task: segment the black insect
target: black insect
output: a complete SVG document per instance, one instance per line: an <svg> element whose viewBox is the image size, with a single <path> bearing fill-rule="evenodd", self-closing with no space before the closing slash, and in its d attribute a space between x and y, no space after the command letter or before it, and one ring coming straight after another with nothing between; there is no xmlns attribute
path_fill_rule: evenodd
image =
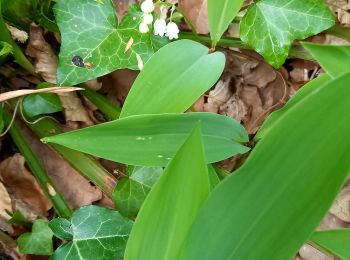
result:
<svg viewBox="0 0 350 260"><path fill-rule="evenodd" d="M75 66L80 67L85 67L85 65L83 60L84 59L79 56L77 55L72 58L72 62Z"/></svg>

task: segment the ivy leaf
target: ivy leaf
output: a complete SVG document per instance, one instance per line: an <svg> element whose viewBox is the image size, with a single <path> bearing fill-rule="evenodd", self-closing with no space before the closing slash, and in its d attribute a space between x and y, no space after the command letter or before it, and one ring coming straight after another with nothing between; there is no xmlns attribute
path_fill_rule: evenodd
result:
<svg viewBox="0 0 350 260"><path fill-rule="evenodd" d="M53 233L49 227L47 222L39 219L33 225L31 233L26 233L22 235L18 238L18 245L21 253L25 254L46 255L51 255L53 251L53 247L52 240Z"/></svg>
<svg viewBox="0 0 350 260"><path fill-rule="evenodd" d="M64 218L56 218L52 220L51 220L49 224L49 226L54 233L55 236L63 240L72 240L73 238L73 232L71 222Z"/></svg>
<svg viewBox="0 0 350 260"><path fill-rule="evenodd" d="M333 15L323 0L260 0L251 5L242 20L240 24L241 39L258 52L272 65L277 68L281 66L287 57L292 41L298 39L303 39L319 33L333 25L335 20Z"/></svg>
<svg viewBox="0 0 350 260"><path fill-rule="evenodd" d="M2 41L0 41L0 57L5 56L6 56L10 53L11 53L13 49L11 45L6 42Z"/></svg>
<svg viewBox="0 0 350 260"><path fill-rule="evenodd" d="M21 212L22 211L17 210L13 213L7 212L11 217L7 222L10 224L14 224L21 225L25 227L31 227L32 225L32 223L25 218Z"/></svg>
<svg viewBox="0 0 350 260"><path fill-rule="evenodd" d="M128 176L120 179L113 193L113 197L114 201L120 212L126 216L131 217L135 217L137 214L141 206L152 187L164 170L160 167L147 167L129 166L128 172Z"/></svg>
<svg viewBox="0 0 350 260"><path fill-rule="evenodd" d="M118 212L106 208L90 205L81 208L74 212L70 222L72 231L73 239L59 247L51 257L52 260L67 259L75 260L76 259L83 259L87 260L92 259L102 259L100 260L119 259L123 254L127 240L132 227L132 221L124 217ZM62 235L63 230L68 231L64 228L58 230L57 222L50 225L53 226L56 235L58 234ZM61 225L64 221L60 221Z"/></svg>
<svg viewBox="0 0 350 260"><path fill-rule="evenodd" d="M131 8L131 12L123 18L122 22L118 26L118 20L115 12L115 8L111 0L78 0L74 1L66 0L59 0L54 9L56 20L62 36L62 43L59 58L59 63L57 71L57 80L59 85L74 85L106 74L120 68L138 69L138 63L137 54L145 64L155 51L167 42L164 37L155 36L151 33L152 29L150 27L150 33L141 34L138 29L143 13L139 11L135 8Z"/></svg>

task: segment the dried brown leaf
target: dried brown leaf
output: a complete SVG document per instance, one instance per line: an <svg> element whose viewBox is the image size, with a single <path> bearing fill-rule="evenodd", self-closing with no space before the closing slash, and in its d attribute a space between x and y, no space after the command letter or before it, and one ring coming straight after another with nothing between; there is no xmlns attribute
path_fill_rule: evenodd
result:
<svg viewBox="0 0 350 260"><path fill-rule="evenodd" d="M335 201L330 210L331 213L336 216L340 219L347 222L350 222L350 186L348 186L342 189L342 190Z"/></svg>
<svg viewBox="0 0 350 260"><path fill-rule="evenodd" d="M303 260L334 260L335 258L331 256L327 255L320 251L308 244L306 244L299 250L299 254Z"/></svg>
<svg viewBox="0 0 350 260"><path fill-rule="evenodd" d="M12 207L11 200L10 196L2 182L0 182L0 219L4 220L8 220L10 217L8 213L6 212L12 212Z"/></svg>
<svg viewBox="0 0 350 260"><path fill-rule="evenodd" d="M199 34L209 34L208 19L207 0L179 0L178 2L180 7L186 16L188 18Z"/></svg>

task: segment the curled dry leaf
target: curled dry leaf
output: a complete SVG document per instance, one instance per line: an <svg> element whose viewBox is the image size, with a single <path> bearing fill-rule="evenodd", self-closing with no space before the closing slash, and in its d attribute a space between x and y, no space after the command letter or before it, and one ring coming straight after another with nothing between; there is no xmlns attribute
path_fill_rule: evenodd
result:
<svg viewBox="0 0 350 260"><path fill-rule="evenodd" d="M75 91L79 90L83 90L82 88L74 87L50 87L52 88L47 88L32 90L27 89L23 90L16 90L7 92L0 94L0 102L15 98L32 94L43 93L63 93Z"/></svg>
<svg viewBox="0 0 350 260"><path fill-rule="evenodd" d="M343 25L347 27L350 27L350 2L347 0L327 0L327 2L332 10L336 15L339 22Z"/></svg>
<svg viewBox="0 0 350 260"><path fill-rule="evenodd" d="M317 229L318 230L329 230L336 229L345 228L350 226L350 224L344 221L343 221L334 215L330 213L328 213L324 218L321 223Z"/></svg>
<svg viewBox="0 0 350 260"><path fill-rule="evenodd" d="M40 142L40 141L22 122L21 125L22 133L28 141L30 146L33 151L41 161L49 176L59 191L60 191L71 207L78 208L85 205L89 205L96 201L100 200L102 197L102 192L94 186L93 186L73 168L69 164L69 163L46 145Z"/></svg>
<svg viewBox="0 0 350 260"><path fill-rule="evenodd" d="M208 20L207 0L179 0L178 2L179 6L186 16L190 21L195 28L198 34L207 34L209 33Z"/></svg>
<svg viewBox="0 0 350 260"><path fill-rule="evenodd" d="M310 245L306 244L299 250L299 254L303 260L334 260L335 258L331 256L327 255L313 247Z"/></svg>
<svg viewBox="0 0 350 260"><path fill-rule="evenodd" d="M0 182L0 220L8 220L10 217L8 213L6 212L12 212L12 207L11 200L10 196L2 182Z"/></svg>
<svg viewBox="0 0 350 260"><path fill-rule="evenodd" d="M340 219L347 222L350 222L350 186L346 186L346 187L342 189L342 190L335 201L330 210L331 213L336 216Z"/></svg>
<svg viewBox="0 0 350 260"><path fill-rule="evenodd" d="M23 259L20 255L20 253L19 253L16 241L14 240L10 237L2 233L0 233L0 259L7 260L5 259L9 259L16 260Z"/></svg>
<svg viewBox="0 0 350 260"><path fill-rule="evenodd" d="M6 188L12 199L15 205L13 209L18 209L30 220L35 220L38 216L42 217L46 217L48 210L52 207L50 202L46 197L43 191L31 173L27 169L25 166L25 159L20 154L16 154L0 163L0 179Z"/></svg>

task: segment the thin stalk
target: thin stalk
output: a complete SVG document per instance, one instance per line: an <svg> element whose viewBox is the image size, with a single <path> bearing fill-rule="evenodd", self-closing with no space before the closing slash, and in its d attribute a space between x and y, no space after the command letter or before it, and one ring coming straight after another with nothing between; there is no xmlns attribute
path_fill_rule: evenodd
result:
<svg viewBox="0 0 350 260"><path fill-rule="evenodd" d="M12 38L7 28L4 20L1 14L1 0L0 3L0 41L2 41L6 42L12 46L13 48L12 52L16 62L31 74L35 75L35 71L33 66L28 60L19 47Z"/></svg>
<svg viewBox="0 0 350 260"><path fill-rule="evenodd" d="M117 119L120 115L121 109L122 108L118 107L110 101L103 95L95 91L90 88L85 84L81 84L79 85L85 89L86 90L79 92L91 102L106 116L110 119L113 120Z"/></svg>
<svg viewBox="0 0 350 260"><path fill-rule="evenodd" d="M223 47L231 47L251 50L253 50L238 38L228 37L223 37L217 42L216 46ZM313 58L303 47L299 46L293 45L289 53L289 58L297 58L307 60L314 60ZM202 35L193 35L192 33L188 32L182 32L179 34L179 38L184 39L190 39L196 41L198 41L209 46L211 46L211 40L210 36Z"/></svg>
<svg viewBox="0 0 350 260"><path fill-rule="evenodd" d="M25 159L30 169L41 187L50 200L53 206L60 217L70 218L72 214L72 211L63 197L60 192L56 189L54 185L48 176L44 168L39 160L30 148L29 144L22 134L19 125L14 121L11 126L9 132L14 142ZM12 116L5 108L3 112L3 117L6 125L10 124Z"/></svg>
<svg viewBox="0 0 350 260"><path fill-rule="evenodd" d="M331 28L326 31L326 33L346 40L349 42L350 42L350 29L342 26L338 24L336 24Z"/></svg>
<svg viewBox="0 0 350 260"><path fill-rule="evenodd" d="M57 144L50 144L51 147L57 152L62 155L63 158L70 163L70 165L74 168L90 181L102 190L107 196L112 197L113 190L117 182L116 178L112 175L105 169L95 160L91 157L87 155L77 151L61 146ZM56 122L49 118L44 118L36 123L29 125L35 134L41 138L61 133L63 133L60 127Z"/></svg>

